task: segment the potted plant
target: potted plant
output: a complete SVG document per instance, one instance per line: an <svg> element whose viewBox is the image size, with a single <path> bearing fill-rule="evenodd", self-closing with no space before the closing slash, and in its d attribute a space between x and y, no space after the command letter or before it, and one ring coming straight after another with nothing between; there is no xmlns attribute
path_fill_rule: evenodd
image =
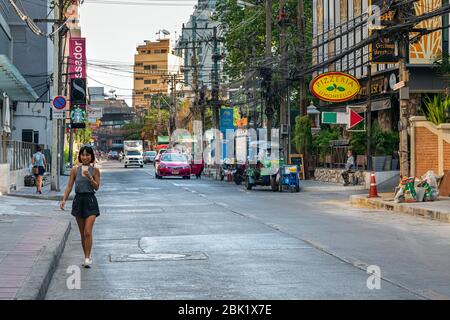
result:
<svg viewBox="0 0 450 320"><path fill-rule="evenodd" d="M331 164L331 156L329 152L330 141L339 139L340 134L338 129L330 129L326 127L322 127L320 132L313 136L313 144L315 151L319 154L319 158L322 163L326 163L328 160Z"/></svg>

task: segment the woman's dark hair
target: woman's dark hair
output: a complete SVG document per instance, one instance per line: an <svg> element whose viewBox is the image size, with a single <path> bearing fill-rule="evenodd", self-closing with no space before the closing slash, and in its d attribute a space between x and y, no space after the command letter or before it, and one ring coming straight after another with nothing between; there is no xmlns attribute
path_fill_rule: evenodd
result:
<svg viewBox="0 0 450 320"><path fill-rule="evenodd" d="M78 156L78 160L81 164L81 155L85 152L86 152L91 155L91 159L90 163L94 163L95 161L95 154L93 149L92 146L86 145L81 147Z"/></svg>
<svg viewBox="0 0 450 320"><path fill-rule="evenodd" d="M42 150L43 149L39 146L36 147L36 152L41 152Z"/></svg>

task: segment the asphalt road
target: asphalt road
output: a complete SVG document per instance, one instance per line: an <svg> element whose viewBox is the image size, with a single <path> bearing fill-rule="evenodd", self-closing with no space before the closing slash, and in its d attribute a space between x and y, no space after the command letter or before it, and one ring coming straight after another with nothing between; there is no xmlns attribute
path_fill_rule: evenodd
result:
<svg viewBox="0 0 450 320"><path fill-rule="evenodd" d="M108 162L102 166L102 186L98 196L101 212L94 228L93 269L81 269L80 289L68 289L67 281L74 269L81 265L83 257L78 231L75 221L64 252L47 294L48 299L438 299L450 297L450 225L400 214L351 207L348 202L348 193L274 193L266 189L247 191L233 184L210 180L155 179L152 164L143 168L122 168L118 162ZM375 277L367 273L368 266L376 266L381 272L380 288ZM368 279L376 288L367 285Z"/></svg>

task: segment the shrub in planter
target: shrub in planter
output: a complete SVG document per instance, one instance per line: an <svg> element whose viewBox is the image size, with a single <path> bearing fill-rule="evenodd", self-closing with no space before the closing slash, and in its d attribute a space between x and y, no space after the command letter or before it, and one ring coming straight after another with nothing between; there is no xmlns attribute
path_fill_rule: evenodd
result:
<svg viewBox="0 0 450 320"><path fill-rule="evenodd" d="M326 127L322 127L321 131L317 133L317 134L313 136L313 149L319 154L321 163L322 162L326 162L326 156L329 155L329 146L330 140L335 140L339 139L340 135L339 129L338 128L330 129Z"/></svg>

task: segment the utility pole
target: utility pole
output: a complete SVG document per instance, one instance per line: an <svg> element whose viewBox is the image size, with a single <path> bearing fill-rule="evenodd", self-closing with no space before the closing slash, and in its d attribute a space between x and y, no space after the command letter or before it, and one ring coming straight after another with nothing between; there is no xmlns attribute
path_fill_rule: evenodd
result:
<svg viewBox="0 0 450 320"><path fill-rule="evenodd" d="M212 110L212 127L218 129L219 127L219 85L220 87L219 78L219 70L218 63L221 58L218 48L217 27L213 27L213 53L212 57L213 61L213 70L212 79L213 77L212 86L212 98L211 102Z"/></svg>
<svg viewBox="0 0 450 320"><path fill-rule="evenodd" d="M371 106L371 102L372 80L372 66L370 61L367 67L367 69L368 82L367 83L367 128L366 126L367 132L367 170L371 170L372 169L371 148L371 114L372 110Z"/></svg>
<svg viewBox="0 0 450 320"><path fill-rule="evenodd" d="M193 16L192 19L193 26L192 31L192 53L191 64L193 69L193 73L192 78L194 95L193 108L194 120L201 120L202 114L201 107L199 106L198 91L199 91L198 84L198 63L197 59L196 36L197 23L195 15Z"/></svg>
<svg viewBox="0 0 450 320"><path fill-rule="evenodd" d="M406 67L407 52L408 40L408 33L402 33L401 37L399 40L399 71L400 81L405 81L405 87L401 88L400 91L400 137L399 155L400 161L400 172L401 176L409 176L409 164L408 157L409 159L408 144L408 117L409 95L409 89L408 85L409 77L409 73Z"/></svg>
<svg viewBox="0 0 450 320"><path fill-rule="evenodd" d="M60 187L59 182L59 165L60 160L59 143L61 120L57 119L56 120L53 115L52 120L52 136L51 159L51 191L59 191ZM60 30L54 36L54 43L53 86L53 96L55 97L59 95L61 91L61 75L62 71L61 64L61 40L62 38ZM63 14L64 2L61 0L59 0L59 4L54 9L54 14L58 20L62 20ZM54 29L58 28L58 24L54 24Z"/></svg>
<svg viewBox="0 0 450 320"><path fill-rule="evenodd" d="M304 51L299 54L299 62L300 68L305 68L305 60L304 58L306 53L305 50L306 46L305 37L305 21L304 4L303 0L299 0L297 10L298 8L298 20L297 18L299 37L299 49ZM305 116L307 115L307 99L306 95L307 93L305 79L303 75L300 79L299 87L299 91L300 115Z"/></svg>
<svg viewBox="0 0 450 320"><path fill-rule="evenodd" d="M287 90L285 90L288 85L286 82L288 77L287 72L287 52L286 35L287 29L285 8L287 0L280 0L279 5L278 22L281 28L280 33L281 64L281 88L280 97L279 120L281 132L281 138L280 145L283 151L284 158L287 164L289 157L289 144L290 126L288 122L288 118L287 101L290 97L287 97Z"/></svg>
<svg viewBox="0 0 450 320"><path fill-rule="evenodd" d="M270 64L272 63L272 26L272 0L266 0L266 34L265 63L269 64L269 67L262 67L265 69L264 76L266 79L266 90L265 113L267 117L267 140L270 141L271 139L271 134L273 115L274 112L272 104L272 88L271 79L272 69Z"/></svg>

